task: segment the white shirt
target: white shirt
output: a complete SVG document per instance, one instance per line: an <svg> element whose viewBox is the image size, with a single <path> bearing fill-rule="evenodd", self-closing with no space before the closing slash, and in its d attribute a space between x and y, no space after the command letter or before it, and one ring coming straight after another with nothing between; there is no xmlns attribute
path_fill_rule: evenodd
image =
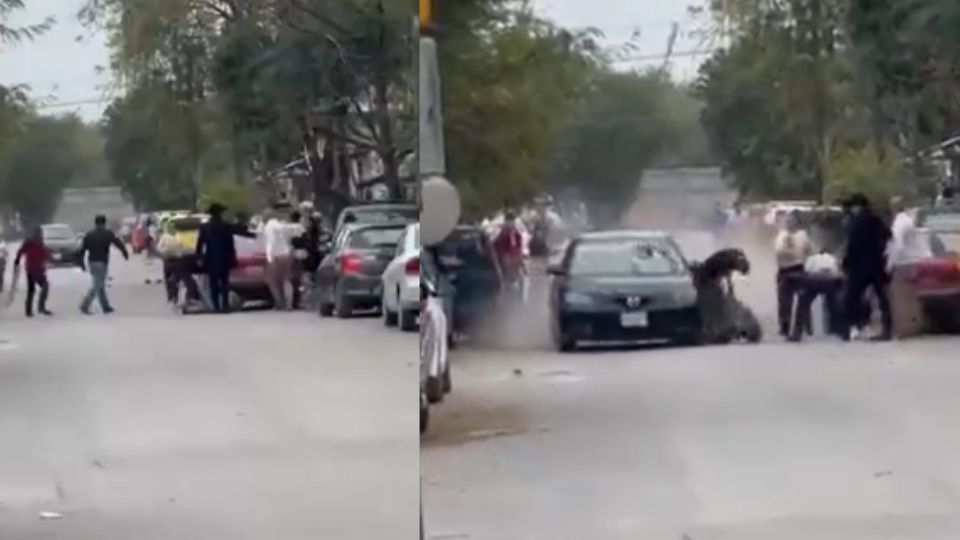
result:
<svg viewBox="0 0 960 540"><path fill-rule="evenodd" d="M896 215L891 228L891 240L888 249L888 265L892 268L893 265L902 263L917 257L917 230L913 219L905 212L901 211Z"/></svg>
<svg viewBox="0 0 960 540"><path fill-rule="evenodd" d="M785 268L804 265L808 256L812 253L812 245L805 231L799 230L793 232L784 229L778 235L775 241L775 249L779 268Z"/></svg>
<svg viewBox="0 0 960 540"><path fill-rule="evenodd" d="M806 273L810 274L832 276L836 276L840 275L840 270L837 258L828 253L822 253L809 257L806 261L804 268Z"/></svg>
<svg viewBox="0 0 960 540"><path fill-rule="evenodd" d="M274 262L275 259L282 257L288 257L292 255L292 248L291 241L296 233L294 228L297 224L284 223L275 218L271 218L264 227L264 234L266 242L266 254L268 262Z"/></svg>

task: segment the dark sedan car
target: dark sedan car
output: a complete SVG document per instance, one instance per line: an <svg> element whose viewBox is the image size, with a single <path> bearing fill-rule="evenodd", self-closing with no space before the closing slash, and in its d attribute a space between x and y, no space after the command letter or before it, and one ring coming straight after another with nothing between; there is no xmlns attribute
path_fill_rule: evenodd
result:
<svg viewBox="0 0 960 540"><path fill-rule="evenodd" d="M699 344L702 339L702 327L693 277L678 245L669 235L662 233L624 231L616 232L592 233L578 237L568 245L561 262L549 269L555 277L551 293L551 330L555 346L562 351L571 351L584 342L607 343L669 342L684 344Z"/></svg>
<svg viewBox="0 0 960 540"><path fill-rule="evenodd" d="M382 225L351 226L338 239L330 254L324 258L316 274L316 290L318 310L321 316L330 316L334 314L342 318L350 317L356 309L365 308L373 309L380 307L382 299L381 280L383 273L393 258L399 241L407 227L403 224L386 224Z"/></svg>
<svg viewBox="0 0 960 540"><path fill-rule="evenodd" d="M48 224L41 227L44 243L50 256L50 264L54 266L70 266L79 264L80 240L76 233L68 225L58 224Z"/></svg>

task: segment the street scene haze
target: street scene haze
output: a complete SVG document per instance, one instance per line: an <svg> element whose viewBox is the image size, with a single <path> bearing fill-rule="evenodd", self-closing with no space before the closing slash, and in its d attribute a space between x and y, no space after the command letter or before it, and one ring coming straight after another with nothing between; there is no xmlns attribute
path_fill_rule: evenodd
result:
<svg viewBox="0 0 960 540"><path fill-rule="evenodd" d="M422 518L424 538L486 540L768 540L948 539L960 536L957 400L960 311L960 201L954 199L960 173L957 2L819 0L773 1L537 0L423 0L420 4L420 290Z"/></svg>
<svg viewBox="0 0 960 540"><path fill-rule="evenodd" d="M414 539L419 534L419 445L415 400L419 269L410 260L419 242L415 146L416 8L413 1L361 0L0 0L0 437L0 537L4 540L219 540Z"/></svg>

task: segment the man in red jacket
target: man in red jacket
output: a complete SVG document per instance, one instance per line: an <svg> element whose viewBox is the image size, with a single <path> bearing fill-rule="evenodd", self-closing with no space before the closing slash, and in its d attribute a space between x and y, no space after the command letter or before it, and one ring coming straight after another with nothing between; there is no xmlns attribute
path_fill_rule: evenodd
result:
<svg viewBox="0 0 960 540"><path fill-rule="evenodd" d="M503 225L492 243L496 253L504 285L508 292L517 292L522 283L522 278L525 271L523 237L516 224L516 215L511 212L506 214Z"/></svg>
<svg viewBox="0 0 960 540"><path fill-rule="evenodd" d="M49 254L44 244L42 229L38 227L34 231L31 237L24 241L17 253L14 265L18 267L22 259L26 258L26 267L27 291L25 307L26 317L33 317L33 303L38 288L40 289L38 307L39 313L48 316L53 315L46 307L49 291L49 284L46 274L46 270Z"/></svg>

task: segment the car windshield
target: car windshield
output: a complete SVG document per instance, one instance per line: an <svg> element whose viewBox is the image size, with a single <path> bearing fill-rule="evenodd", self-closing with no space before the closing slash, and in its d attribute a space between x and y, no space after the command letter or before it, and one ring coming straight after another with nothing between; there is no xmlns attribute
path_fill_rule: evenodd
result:
<svg viewBox="0 0 960 540"><path fill-rule="evenodd" d="M48 240L71 240L76 238L76 236L72 229L67 226L60 225L43 226L43 237Z"/></svg>
<svg viewBox="0 0 960 540"><path fill-rule="evenodd" d="M927 229L944 231L945 230L956 231L960 232L960 213L933 213L926 216L923 225Z"/></svg>
<svg viewBox="0 0 960 540"><path fill-rule="evenodd" d="M419 214L419 210L414 207L372 207L370 208L356 208L349 210L349 215L354 217L355 222L375 224L376 223L387 223L399 221L406 221L417 218Z"/></svg>
<svg viewBox="0 0 960 540"><path fill-rule="evenodd" d="M395 248L403 234L404 230L401 228L372 228L359 230L350 235L348 242L348 247L358 249L384 248L385 247Z"/></svg>
<svg viewBox="0 0 960 540"><path fill-rule="evenodd" d="M685 267L682 257L674 246L666 239L639 239L619 238L621 239L583 241L576 246L569 267L569 274L573 276L607 276L611 277L640 276L666 276L682 274Z"/></svg>

